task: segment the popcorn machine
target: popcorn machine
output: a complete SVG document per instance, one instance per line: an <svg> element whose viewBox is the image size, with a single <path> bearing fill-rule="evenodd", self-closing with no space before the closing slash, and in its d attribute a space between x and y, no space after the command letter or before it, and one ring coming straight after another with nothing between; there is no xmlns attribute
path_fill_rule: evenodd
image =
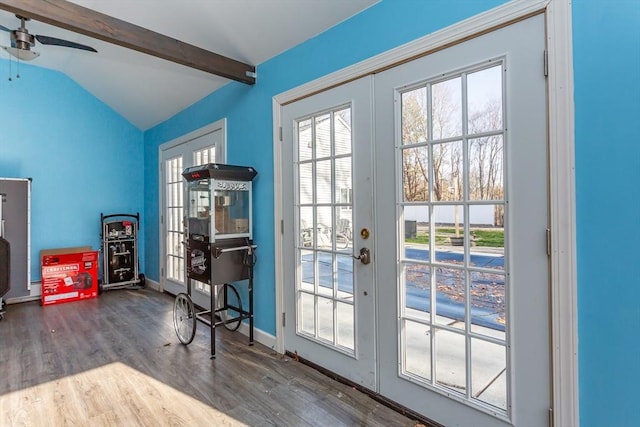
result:
<svg viewBox="0 0 640 427"><path fill-rule="evenodd" d="M174 326L179 339L185 346L191 342L195 334L197 319L211 328L211 357L215 358L215 327L222 325L235 331L246 318L249 324L249 345L253 344L253 267L256 261L252 230L252 182L257 173L252 167L218 164L207 164L184 169L182 174L186 181L184 204L185 212L185 258L187 293L179 293L174 304ZM196 284L210 286L210 310L195 312L191 293ZM244 309L235 282L247 281L248 290L248 309Z"/></svg>

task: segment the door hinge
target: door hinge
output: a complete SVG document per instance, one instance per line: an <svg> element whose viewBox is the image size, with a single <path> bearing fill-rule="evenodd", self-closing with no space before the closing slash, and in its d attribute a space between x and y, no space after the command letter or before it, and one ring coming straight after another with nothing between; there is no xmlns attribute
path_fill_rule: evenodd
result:
<svg viewBox="0 0 640 427"><path fill-rule="evenodd" d="M163 214L162 216L161 214L160 219L160 223L163 224L164 224Z"/></svg>
<svg viewBox="0 0 640 427"><path fill-rule="evenodd" d="M161 277L164 277L164 268L161 268Z"/></svg>
<svg viewBox="0 0 640 427"><path fill-rule="evenodd" d="M286 314L284 311L282 314L282 327L285 327L286 325Z"/></svg>
<svg viewBox="0 0 640 427"><path fill-rule="evenodd" d="M281 234L284 234L284 221L282 218L281 223Z"/></svg>
<svg viewBox="0 0 640 427"><path fill-rule="evenodd" d="M554 427L554 423L553 408L549 408L549 427Z"/></svg>
<svg viewBox="0 0 640 427"><path fill-rule="evenodd" d="M279 128L279 139L282 143L283 139L283 130L281 126Z"/></svg>
<svg viewBox="0 0 640 427"><path fill-rule="evenodd" d="M551 232L550 228L547 228L546 231L546 245L547 255L550 256L551 256Z"/></svg>
<svg viewBox="0 0 640 427"><path fill-rule="evenodd" d="M549 71L548 52L547 50L544 50L544 63L543 68L544 66L543 72L545 77L548 77Z"/></svg>

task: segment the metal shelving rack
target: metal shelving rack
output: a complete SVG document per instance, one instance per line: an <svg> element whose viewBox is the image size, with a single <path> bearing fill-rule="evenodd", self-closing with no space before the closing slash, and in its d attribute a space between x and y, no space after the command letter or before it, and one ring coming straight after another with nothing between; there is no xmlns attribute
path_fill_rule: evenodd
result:
<svg viewBox="0 0 640 427"><path fill-rule="evenodd" d="M144 274L139 273L138 246L139 214L115 214L105 215L101 213L102 230L101 234L103 261L103 279L99 286L99 292L111 289L131 288L137 289L145 286Z"/></svg>

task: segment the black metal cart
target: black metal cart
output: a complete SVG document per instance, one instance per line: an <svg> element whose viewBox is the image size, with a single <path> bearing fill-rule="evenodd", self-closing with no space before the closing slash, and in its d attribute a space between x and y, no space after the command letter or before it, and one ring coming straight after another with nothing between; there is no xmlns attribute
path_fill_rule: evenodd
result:
<svg viewBox="0 0 640 427"><path fill-rule="evenodd" d="M103 261L103 278L99 286L99 292L111 289L132 288L137 289L145 286L145 275L139 272L138 245L139 213L133 214L122 213L105 215L101 213L101 219L102 229L101 233Z"/></svg>
<svg viewBox="0 0 640 427"><path fill-rule="evenodd" d="M253 270L256 259L256 246L252 239L252 181L258 173L251 167L217 164L209 164L185 169L182 175L187 181L185 192L185 255L187 292L178 294L174 304L173 320L176 333L181 343L188 345L194 338L198 320L211 329L211 358L215 358L215 328L223 325L230 330L237 330L244 320L248 320L249 345L253 344L254 317L253 310ZM196 311L191 295L196 283L210 287L210 308ZM243 305L239 290L245 283L247 288L248 308Z"/></svg>

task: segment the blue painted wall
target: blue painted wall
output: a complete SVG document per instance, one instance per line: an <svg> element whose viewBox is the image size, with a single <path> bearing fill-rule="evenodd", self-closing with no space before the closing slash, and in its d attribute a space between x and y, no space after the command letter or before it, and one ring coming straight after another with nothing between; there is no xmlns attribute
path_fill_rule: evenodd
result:
<svg viewBox="0 0 640 427"><path fill-rule="evenodd" d="M20 78L15 78L16 64L11 60L12 81L8 81L10 65L9 60L0 60L0 177L32 178L31 268L33 281L40 279L40 249L90 245L96 250L100 248L100 212L143 212L143 133L62 73L20 63ZM10 296L27 295L26 288L21 290L12 289Z"/></svg>
<svg viewBox="0 0 640 427"><path fill-rule="evenodd" d="M258 66L258 84L252 87L233 82L229 84L163 123L145 132L145 183L146 273L155 280L159 280L158 203L158 146L173 139L220 119L227 117L227 163L254 166L259 173L254 185L254 238L259 246L255 275L256 327L275 335L275 298L273 173L272 118L272 97L282 92L387 50L491 8L504 2L497 0L461 0L456 8L448 1L393 0L380 3L336 27Z"/></svg>
<svg viewBox="0 0 640 427"><path fill-rule="evenodd" d="M573 25L576 133L576 193L577 207L580 399L582 427L615 426L640 426L640 338L640 264L639 260L640 222L640 137L637 131L640 114L640 2L636 0L619 0L613 1L579 0L573 2Z"/></svg>

